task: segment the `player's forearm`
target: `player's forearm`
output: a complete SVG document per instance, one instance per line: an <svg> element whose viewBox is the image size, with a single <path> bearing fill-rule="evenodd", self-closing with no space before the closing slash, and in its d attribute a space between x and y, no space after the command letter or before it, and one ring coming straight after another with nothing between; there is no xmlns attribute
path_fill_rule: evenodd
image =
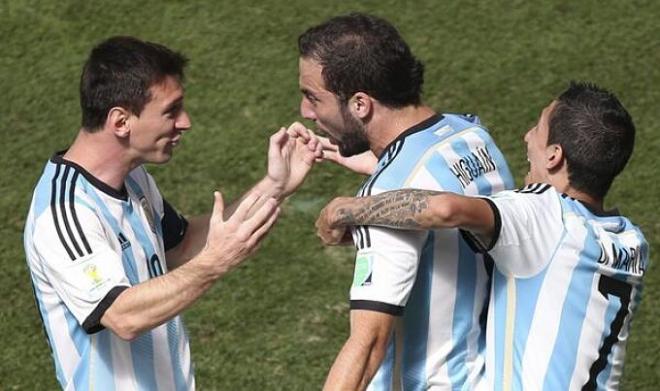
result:
<svg viewBox="0 0 660 391"><path fill-rule="evenodd" d="M355 225L370 225L401 229L425 230L447 228L459 228L470 231L487 240L492 236L495 225L495 216L493 210L485 199L476 197L470 197L453 193L415 189L404 189L382 193L375 196L356 198L338 198L336 204L332 206L334 212L328 214L331 221L327 223L331 227Z"/></svg>
<svg viewBox="0 0 660 391"><path fill-rule="evenodd" d="M192 217L188 221L188 226L184 238L180 244L166 252L167 269L171 271L184 264L199 254L204 247L206 243L208 233L210 214Z"/></svg>
<svg viewBox="0 0 660 391"><path fill-rule="evenodd" d="M350 315L351 321L351 335L338 355L330 371L323 390L361 390L365 389L375 374L383 359L390 337L395 317L385 313L366 310L352 310Z"/></svg>
<svg viewBox="0 0 660 391"><path fill-rule="evenodd" d="M382 360L384 354L379 354L373 343L366 345L349 338L338 355L328 375L323 389L324 391L355 390L364 390L369 384Z"/></svg>
<svg viewBox="0 0 660 391"><path fill-rule="evenodd" d="M220 271L215 268L204 266L213 262L205 260L206 255L202 253L178 268L164 275L134 286L122 292L104 314L100 322L105 326L110 329L121 338L127 340L132 340L144 332L160 325L177 315L194 303L224 272Z"/></svg>
<svg viewBox="0 0 660 391"><path fill-rule="evenodd" d="M355 198L339 198L332 217L331 226L368 225L380 226L403 229L427 229L444 227L447 223L445 216L434 213L434 209L430 208L432 198L434 204L443 202L438 196L448 194L443 192L414 189L404 189L400 190L387 192L374 196Z"/></svg>

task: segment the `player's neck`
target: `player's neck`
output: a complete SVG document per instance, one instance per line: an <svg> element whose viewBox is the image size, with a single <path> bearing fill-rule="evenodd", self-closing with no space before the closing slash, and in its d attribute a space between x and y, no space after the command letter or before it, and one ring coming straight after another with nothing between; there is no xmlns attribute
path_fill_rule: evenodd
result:
<svg viewBox="0 0 660 391"><path fill-rule="evenodd" d="M572 198L577 200L584 204L591 210L596 213L604 213L604 202L603 198L595 197L583 191L577 189L572 186L566 177L561 180L557 180L557 177L550 181L556 190L567 195Z"/></svg>
<svg viewBox="0 0 660 391"><path fill-rule="evenodd" d="M372 152L377 156L381 155L384 149L402 133L408 129L431 117L435 112L429 107L424 105L414 106L410 105L399 109L390 109L381 106L370 122L367 129L367 136L369 140Z"/></svg>
<svg viewBox="0 0 660 391"><path fill-rule="evenodd" d="M82 167L99 180L117 190L121 190L124 186L124 181L129 172L137 165L131 162L127 157L120 145L114 140L108 140L108 135L100 131L97 133L90 133L83 130L80 130L76 138L63 157L66 160L73 162Z"/></svg>

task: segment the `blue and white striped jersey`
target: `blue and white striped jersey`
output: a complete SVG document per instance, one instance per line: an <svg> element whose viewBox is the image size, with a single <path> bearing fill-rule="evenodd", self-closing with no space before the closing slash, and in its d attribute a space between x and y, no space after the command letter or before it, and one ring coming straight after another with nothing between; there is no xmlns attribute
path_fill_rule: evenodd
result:
<svg viewBox="0 0 660 391"><path fill-rule="evenodd" d="M489 306L487 340L487 376L492 390L618 390L632 315L641 300L642 278L648 265L648 245L641 231L624 217L616 215L601 216L595 214L580 202L558 192L549 184L533 184L519 190L502 192L491 198L500 228L490 253L495 263L493 290Z"/></svg>
<svg viewBox="0 0 660 391"><path fill-rule="evenodd" d="M357 249L354 279L350 294L351 308L379 311L399 316L385 359L370 385L369 390L474 389L484 375L485 307L489 290L489 273L481 255L475 254L457 230L405 231L376 227L359 226L352 231ZM402 188L413 188L450 191L462 194L485 195L513 187L513 180L503 156L486 130L480 125L477 117L447 114L443 116L436 115L404 132L384 150L375 173L366 181L358 194L364 196Z"/></svg>
<svg viewBox="0 0 660 391"><path fill-rule="evenodd" d="M125 180L126 192L120 192L103 183L79 166L55 155L47 164L35 189L24 233L24 244L37 304L52 352L58 381L65 390L179 390L195 388L188 339L181 320L178 316L129 342L122 340L99 323L106 310L123 290L167 272L165 251L180 241L181 232L170 233L173 227L185 231L185 219L177 215L162 198L152 178L142 166L133 170Z"/></svg>

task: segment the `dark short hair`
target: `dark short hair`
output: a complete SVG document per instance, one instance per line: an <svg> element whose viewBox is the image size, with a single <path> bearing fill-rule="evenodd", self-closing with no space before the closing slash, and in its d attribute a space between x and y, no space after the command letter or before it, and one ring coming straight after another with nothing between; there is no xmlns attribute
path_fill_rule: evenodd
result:
<svg viewBox="0 0 660 391"><path fill-rule="evenodd" d="M569 86L557 99L557 103L550 115L549 126L548 144L560 144L567 163L570 185L576 189L601 199L605 197L615 177L623 170L633 151L635 135L635 128L632 118L614 94L591 83L571 82Z"/></svg>
<svg viewBox="0 0 660 391"><path fill-rule="evenodd" d="M423 64L413 56L408 46L394 26L381 18L359 13L353 13L348 15L335 17L317 26L312 27L302 34L297 41L301 58L310 58L316 61L323 67L322 74L327 89L336 95L344 104L355 93L361 91L370 95L386 106L395 108L420 104L423 81Z"/></svg>
<svg viewBox="0 0 660 391"><path fill-rule="evenodd" d="M117 106L123 107L137 115L141 113L145 105L151 99L149 90L152 86L164 81L167 76L172 76L182 82L184 76L183 72L187 59L179 53L175 52L160 44L142 41L134 37L118 36L105 40L92 49L88 59L84 66L80 82L80 102L82 113L82 127L88 131L92 132L101 128L104 124L110 109Z"/></svg>

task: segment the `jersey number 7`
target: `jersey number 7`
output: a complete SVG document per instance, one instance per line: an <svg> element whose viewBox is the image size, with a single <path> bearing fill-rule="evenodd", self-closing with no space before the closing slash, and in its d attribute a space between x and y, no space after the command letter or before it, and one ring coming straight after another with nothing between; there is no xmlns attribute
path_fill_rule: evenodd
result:
<svg viewBox="0 0 660 391"><path fill-rule="evenodd" d="M598 288L600 293L607 299L611 295L619 298L621 305L615 317L610 326L610 333L604 340L599 352L597 360L592 364L589 374L589 379L582 389L583 391L596 390L596 384L597 378L600 373L606 366L607 358L611 351L614 344L618 341L618 337L627 315L631 298L632 286L624 282L602 274L599 279Z"/></svg>

